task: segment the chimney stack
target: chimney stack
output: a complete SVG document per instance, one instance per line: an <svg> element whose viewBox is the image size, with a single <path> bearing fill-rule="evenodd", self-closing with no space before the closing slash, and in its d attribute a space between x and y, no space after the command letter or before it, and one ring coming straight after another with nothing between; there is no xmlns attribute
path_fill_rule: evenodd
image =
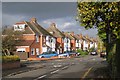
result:
<svg viewBox="0 0 120 80"><path fill-rule="evenodd" d="M86 37L87 38L89 38L87 34Z"/></svg>
<svg viewBox="0 0 120 80"><path fill-rule="evenodd" d="M79 34L80 38L82 38L82 34Z"/></svg>
<svg viewBox="0 0 120 80"><path fill-rule="evenodd" d="M56 27L56 25L57 24L53 23L49 26Z"/></svg>
<svg viewBox="0 0 120 80"><path fill-rule="evenodd" d="M74 36L74 32L70 32L71 35Z"/></svg>
<svg viewBox="0 0 120 80"><path fill-rule="evenodd" d="M37 19L33 17L33 18L30 19L30 23L31 22L37 23Z"/></svg>

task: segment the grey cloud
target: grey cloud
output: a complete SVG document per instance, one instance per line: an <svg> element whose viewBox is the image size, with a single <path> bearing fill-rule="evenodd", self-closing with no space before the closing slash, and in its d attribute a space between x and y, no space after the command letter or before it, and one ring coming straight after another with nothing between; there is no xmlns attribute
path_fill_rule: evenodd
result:
<svg viewBox="0 0 120 80"><path fill-rule="evenodd" d="M29 16L36 16L40 19L55 18L67 16L75 16L76 14L76 3L72 2L31 2L33 3L29 2L14 2L8 3L10 2L5 2L4 4L4 1L2 7L3 11L3 15L4 13L8 14L15 15L15 14Z"/></svg>

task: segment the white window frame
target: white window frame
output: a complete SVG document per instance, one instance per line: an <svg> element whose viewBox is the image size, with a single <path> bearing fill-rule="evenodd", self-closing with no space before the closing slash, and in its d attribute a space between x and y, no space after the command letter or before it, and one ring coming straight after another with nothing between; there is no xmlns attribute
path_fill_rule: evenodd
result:
<svg viewBox="0 0 120 80"><path fill-rule="evenodd" d="M35 55L35 48L31 48L31 55Z"/></svg>
<svg viewBox="0 0 120 80"><path fill-rule="evenodd" d="M39 48L36 48L36 55L39 55Z"/></svg>
<svg viewBox="0 0 120 80"><path fill-rule="evenodd" d="M39 37L40 36L36 35L36 42L39 42Z"/></svg>

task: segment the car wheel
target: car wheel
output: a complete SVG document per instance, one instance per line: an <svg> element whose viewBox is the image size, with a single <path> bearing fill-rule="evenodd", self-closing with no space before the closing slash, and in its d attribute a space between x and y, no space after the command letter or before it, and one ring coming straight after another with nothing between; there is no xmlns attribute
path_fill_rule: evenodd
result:
<svg viewBox="0 0 120 80"><path fill-rule="evenodd" d="M44 58L44 56L40 57L43 58Z"/></svg>

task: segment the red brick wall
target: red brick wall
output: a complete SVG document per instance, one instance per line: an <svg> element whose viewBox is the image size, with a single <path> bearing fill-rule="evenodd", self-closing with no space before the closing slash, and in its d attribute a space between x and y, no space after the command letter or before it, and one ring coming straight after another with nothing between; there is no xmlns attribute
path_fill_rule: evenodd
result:
<svg viewBox="0 0 120 80"><path fill-rule="evenodd" d="M26 40L35 40L35 36L33 35L23 35L23 39Z"/></svg>
<svg viewBox="0 0 120 80"><path fill-rule="evenodd" d="M71 40L71 43L72 47L71 45L72 49L76 50L75 49L76 47L75 46L75 40Z"/></svg>
<svg viewBox="0 0 120 80"><path fill-rule="evenodd" d="M3 71L5 69L12 69L20 67L20 61L14 61L14 62L2 63L2 67Z"/></svg>
<svg viewBox="0 0 120 80"><path fill-rule="evenodd" d="M62 44L62 38L57 38L57 42L61 44Z"/></svg>
<svg viewBox="0 0 120 80"><path fill-rule="evenodd" d="M15 55L18 55L21 61L22 60L27 60L28 56L28 52L16 52Z"/></svg>
<svg viewBox="0 0 120 80"><path fill-rule="evenodd" d="M37 56L36 52L36 48L39 48L40 55L42 52L43 38L42 37L43 36L39 37L39 42L36 42L36 39L30 47L29 56L29 58L36 58ZM34 48L35 50L35 55L31 55L31 49Z"/></svg>

